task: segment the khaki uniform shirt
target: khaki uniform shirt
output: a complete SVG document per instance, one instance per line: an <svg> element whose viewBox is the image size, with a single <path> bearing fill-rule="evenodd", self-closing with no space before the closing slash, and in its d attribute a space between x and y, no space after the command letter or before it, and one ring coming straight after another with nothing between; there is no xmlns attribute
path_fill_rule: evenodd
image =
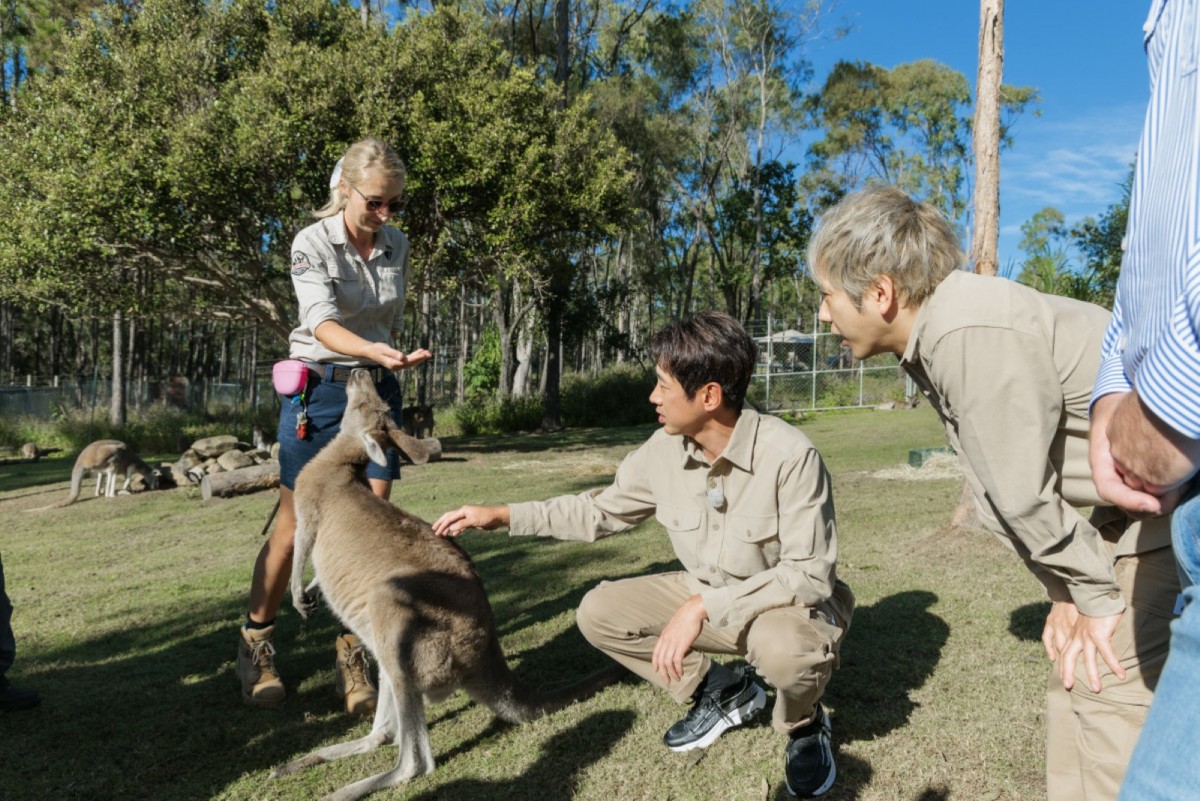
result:
<svg viewBox="0 0 1200 801"><path fill-rule="evenodd" d="M370 342L390 342L391 332L402 330L408 264L409 244L405 235L396 228L385 226L378 232L370 258L365 263L348 238L341 213L320 220L297 234L292 247L291 276L299 303L299 324L289 335L290 358L352 366L375 366L368 360L356 360L328 349L316 339L314 332L321 323L332 320Z"/></svg>
<svg viewBox="0 0 1200 801"><path fill-rule="evenodd" d="M510 533L589 541L629 529L654 515L666 529L678 558L687 572L690 590L701 595L712 626L741 626L768 609L796 604L816 606L830 598L835 580L836 531L829 475L817 450L802 432L779 419L743 409L725 451L711 464L693 440L659 431L621 462L612 486L544 501L510 504Z"/></svg>
<svg viewBox="0 0 1200 801"><path fill-rule="evenodd" d="M1100 499L1092 482L1088 458L1089 399L1099 365L1100 345L1110 314L1099 306L1039 292L1009 280L956 271L947 277L920 309L901 362L941 417L984 522L1023 557L1055 600L1071 600L1088 616L1114 615L1124 609L1113 565L1115 557L1143 552L1170 545L1169 525L1164 518L1138 524ZM1097 507L1090 520L1077 511L1082 507Z"/></svg>

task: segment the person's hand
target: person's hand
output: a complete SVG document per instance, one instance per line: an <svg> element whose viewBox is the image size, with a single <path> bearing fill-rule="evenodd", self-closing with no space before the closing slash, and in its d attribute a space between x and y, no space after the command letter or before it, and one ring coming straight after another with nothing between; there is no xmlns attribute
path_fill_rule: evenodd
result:
<svg viewBox="0 0 1200 801"><path fill-rule="evenodd" d="M499 506L483 506L466 505L443 514L431 525L435 534L442 537L458 535L470 528L489 530L509 524L509 511L507 505Z"/></svg>
<svg viewBox="0 0 1200 801"><path fill-rule="evenodd" d="M1195 473L1200 456L1200 441L1189 439L1168 426L1143 403L1137 392L1125 393L1113 406L1106 432L1114 466L1126 485L1133 490L1164 498L1180 487Z"/></svg>
<svg viewBox="0 0 1200 801"><path fill-rule="evenodd" d="M392 371L403 369L408 363L408 355L384 343L378 342L372 342L366 346L363 355L380 365Z"/></svg>
<svg viewBox="0 0 1200 801"><path fill-rule="evenodd" d="M693 595L674 613L660 634L652 655L652 667L663 679L666 684L680 680L683 674L683 659L690 652L691 648L701 631L703 623L707 618L707 613L700 595Z"/></svg>
<svg viewBox="0 0 1200 801"><path fill-rule="evenodd" d="M1079 617L1078 609L1072 601L1057 601L1052 604L1051 610L1047 617L1042 634L1042 643L1051 662L1056 662L1059 656L1067 646L1071 639L1075 625Z"/></svg>
<svg viewBox="0 0 1200 801"><path fill-rule="evenodd" d="M1097 656L1101 657L1115 676L1124 681L1126 674L1112 646L1112 636L1123 615L1119 613L1111 616L1093 617L1080 614L1075 624L1068 644L1061 652L1058 666L1060 678L1065 688L1071 690L1075 681L1075 669L1078 659L1082 655L1090 689L1095 693L1100 693L1102 688L1099 672Z"/></svg>
<svg viewBox="0 0 1200 801"><path fill-rule="evenodd" d="M408 354L401 354L401 362L398 369L408 369L432 358L432 352L424 348L419 348Z"/></svg>
<svg viewBox="0 0 1200 801"><path fill-rule="evenodd" d="M1089 441L1089 461L1094 485L1101 498L1135 516L1159 515L1169 513L1173 507L1166 508L1163 499L1140 488L1129 486L1116 464L1110 446L1110 426L1115 410L1131 393L1114 393L1102 397L1093 405ZM1124 430L1112 430L1121 441L1128 435Z"/></svg>

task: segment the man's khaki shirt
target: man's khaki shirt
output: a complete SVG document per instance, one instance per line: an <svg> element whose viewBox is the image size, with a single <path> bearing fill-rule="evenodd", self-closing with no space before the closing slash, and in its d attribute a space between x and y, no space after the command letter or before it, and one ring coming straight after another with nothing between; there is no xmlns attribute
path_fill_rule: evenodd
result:
<svg viewBox="0 0 1200 801"><path fill-rule="evenodd" d="M1099 365L1101 341L1111 315L1099 306L1039 292L1009 280L957 271L946 277L920 309L901 362L939 414L985 523L1021 555L1045 586L1053 600L1072 600L1083 614L1096 617L1117 614L1124 609L1113 565L1114 558L1167 546L1171 540L1166 518L1136 523L1098 498L1088 463L1088 403ZM1096 506L1090 521L1076 510Z"/></svg>
<svg viewBox="0 0 1200 801"><path fill-rule="evenodd" d="M710 464L699 446L688 438L659 431L621 462L611 486L543 501L510 504L510 533L589 541L629 529L654 515L668 532L678 558L685 568L692 591L701 595L711 626L741 626L768 609L796 604L816 607L831 598L837 553L835 519L829 475L817 450L802 432L779 419L743 409L725 451Z"/></svg>

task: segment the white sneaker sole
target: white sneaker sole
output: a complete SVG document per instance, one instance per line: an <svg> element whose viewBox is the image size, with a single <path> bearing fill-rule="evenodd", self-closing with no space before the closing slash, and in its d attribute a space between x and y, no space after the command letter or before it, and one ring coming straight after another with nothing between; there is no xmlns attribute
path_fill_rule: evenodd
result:
<svg viewBox="0 0 1200 801"><path fill-rule="evenodd" d="M704 737L682 746L668 746L669 750L676 752L684 752L698 748L706 748L718 739L725 731L738 726L754 718L760 710L764 708L766 701L766 693L760 686L754 685L754 695L746 702L721 719Z"/></svg>

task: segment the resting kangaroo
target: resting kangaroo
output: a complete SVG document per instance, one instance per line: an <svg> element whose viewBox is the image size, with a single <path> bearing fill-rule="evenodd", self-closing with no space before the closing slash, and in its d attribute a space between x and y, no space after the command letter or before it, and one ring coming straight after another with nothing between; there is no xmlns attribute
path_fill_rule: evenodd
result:
<svg viewBox="0 0 1200 801"><path fill-rule="evenodd" d="M66 506L76 501L81 491L82 479L86 473L96 473L97 481L95 495L99 495L102 482L107 478L105 497L116 496L116 481L118 473L123 474L125 478L122 490L128 490L134 472L141 473L150 489L156 489L158 484L158 473L139 458L133 450L123 442L115 440L99 440L90 444L78 455L72 471L70 496L57 506Z"/></svg>
<svg viewBox="0 0 1200 801"><path fill-rule="evenodd" d="M285 775L316 764L394 744L400 748L395 768L341 788L329 799L349 801L432 772L434 765L425 718L425 705L461 689L508 722L524 722L591 694L620 677L621 670L615 667L549 695L534 694L517 684L505 661L483 584L469 556L453 541L435 536L429 524L373 495L363 476L368 459L383 464L385 447L392 443L417 463L428 457L423 444L396 428L367 371L355 370L347 383L348 403L338 436L304 467L297 479L294 496L297 519L291 588L293 604L304 618L314 609L316 585L340 620L361 638L380 666L379 696L372 731L365 737L320 749L276 769L271 776ZM304 567L311 555L316 578L306 591L303 584Z"/></svg>

